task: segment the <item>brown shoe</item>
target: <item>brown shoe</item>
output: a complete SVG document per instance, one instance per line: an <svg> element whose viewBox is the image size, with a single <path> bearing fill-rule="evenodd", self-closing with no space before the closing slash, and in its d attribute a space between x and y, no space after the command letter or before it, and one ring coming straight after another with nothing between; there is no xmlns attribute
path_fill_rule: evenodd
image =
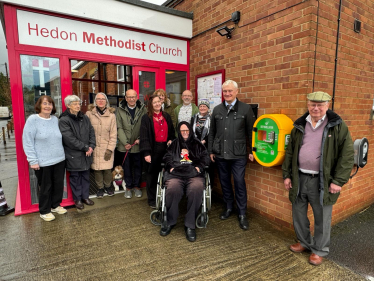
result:
<svg viewBox="0 0 374 281"><path fill-rule="evenodd" d="M297 244L294 244L290 246L290 250L296 253L300 253L305 251L307 249L303 247L300 243L295 243Z"/></svg>
<svg viewBox="0 0 374 281"><path fill-rule="evenodd" d="M312 253L309 258L309 263L313 265L317 266L321 264L323 260L323 257L321 257L316 254Z"/></svg>
<svg viewBox="0 0 374 281"><path fill-rule="evenodd" d="M82 199L82 202L87 205L94 205L94 203L91 199L87 198L89 199Z"/></svg>
<svg viewBox="0 0 374 281"><path fill-rule="evenodd" d="M81 210L85 208L84 207L83 203L79 200L80 201L74 201L76 208Z"/></svg>

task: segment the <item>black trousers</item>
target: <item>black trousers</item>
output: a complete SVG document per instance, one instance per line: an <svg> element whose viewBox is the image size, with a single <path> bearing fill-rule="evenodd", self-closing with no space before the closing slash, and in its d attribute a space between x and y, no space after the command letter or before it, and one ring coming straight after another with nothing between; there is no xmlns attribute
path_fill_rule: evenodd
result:
<svg viewBox="0 0 374 281"><path fill-rule="evenodd" d="M131 189L135 187L140 187L140 184L142 172L141 157L140 153L130 153L129 151L126 158L123 166L124 172L124 178L126 185L126 189Z"/></svg>
<svg viewBox="0 0 374 281"><path fill-rule="evenodd" d="M167 210L167 215L168 225L175 225L179 214L179 203L185 191L187 198L187 212L185 218L185 226L190 228L195 229L195 221L200 207L202 203L205 177L195 177L193 178L180 179L178 178L171 178L165 182L166 187L165 202Z"/></svg>
<svg viewBox="0 0 374 281"><path fill-rule="evenodd" d="M219 177L223 194L223 198L227 209L233 209L234 203L234 193L232 187L231 178L231 174L233 175L234 183L236 204L237 204L239 215L245 215L247 208L247 193L245 179L245 170L247 162L247 158L243 158L237 159L226 160L222 158L216 158L216 161L218 169Z"/></svg>
<svg viewBox="0 0 374 281"><path fill-rule="evenodd" d="M89 180L90 170L86 170L84 171L72 171L71 170L69 179L70 181L70 185L72 190L73 196L74 201L80 201L83 199L88 199L89 197L89 192L90 182Z"/></svg>
<svg viewBox="0 0 374 281"><path fill-rule="evenodd" d="M166 142L162 143L160 143L156 142L151 155L151 163L147 163L147 175L146 182L148 202L149 205L155 205L156 201L156 197L157 185L158 174L161 170L161 166L162 160L166 152L167 144Z"/></svg>
<svg viewBox="0 0 374 281"><path fill-rule="evenodd" d="M62 200L64 186L65 166L65 160L53 165L44 167L40 167L40 170L35 170L35 174L37 178L40 187L39 196L39 208L40 214L47 214L51 212L51 208L56 208L61 204Z"/></svg>

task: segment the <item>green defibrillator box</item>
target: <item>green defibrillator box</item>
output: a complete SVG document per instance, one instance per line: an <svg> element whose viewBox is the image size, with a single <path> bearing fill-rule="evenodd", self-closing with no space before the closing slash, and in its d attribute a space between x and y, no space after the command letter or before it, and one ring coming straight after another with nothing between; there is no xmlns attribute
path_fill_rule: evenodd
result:
<svg viewBox="0 0 374 281"><path fill-rule="evenodd" d="M257 119L254 125L252 135L252 148L253 154L258 163L264 166L268 167L280 165L283 163L285 157L285 153L289 140L291 131L293 127L293 122L290 118L283 114L265 114Z"/></svg>

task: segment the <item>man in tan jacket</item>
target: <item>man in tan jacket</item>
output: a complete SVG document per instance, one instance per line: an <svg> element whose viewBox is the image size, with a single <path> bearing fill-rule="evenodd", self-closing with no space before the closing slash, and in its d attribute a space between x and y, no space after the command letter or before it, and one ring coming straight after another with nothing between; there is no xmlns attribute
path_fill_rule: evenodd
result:
<svg viewBox="0 0 374 281"><path fill-rule="evenodd" d="M142 170L141 165L142 162L139 148L140 126L142 117L147 111L143 103L138 100L138 96L135 90L131 89L126 92L125 100L121 102L117 112L117 119L118 139L117 150L121 152L128 152L127 156L123 165L126 186L125 197L129 199L132 198L132 191L133 189L136 197L142 197L142 192L140 188L141 174Z"/></svg>

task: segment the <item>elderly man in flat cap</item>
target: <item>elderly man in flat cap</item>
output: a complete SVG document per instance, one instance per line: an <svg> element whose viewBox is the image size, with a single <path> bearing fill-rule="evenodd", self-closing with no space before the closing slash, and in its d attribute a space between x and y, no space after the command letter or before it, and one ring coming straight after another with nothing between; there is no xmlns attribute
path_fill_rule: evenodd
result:
<svg viewBox="0 0 374 281"><path fill-rule="evenodd" d="M353 143L347 126L340 116L328 109L331 96L324 92L315 92L307 95L308 112L295 121L290 140L287 148L285 160L282 166L285 189L289 191L289 198L292 203L293 225L299 242L290 246L290 250L297 253L310 250L309 264L316 265L321 264L324 257L329 253L332 207L338 198L343 185L348 182L354 161ZM313 237L310 231L310 223L307 216L308 202L311 206L313 211L315 224Z"/></svg>

